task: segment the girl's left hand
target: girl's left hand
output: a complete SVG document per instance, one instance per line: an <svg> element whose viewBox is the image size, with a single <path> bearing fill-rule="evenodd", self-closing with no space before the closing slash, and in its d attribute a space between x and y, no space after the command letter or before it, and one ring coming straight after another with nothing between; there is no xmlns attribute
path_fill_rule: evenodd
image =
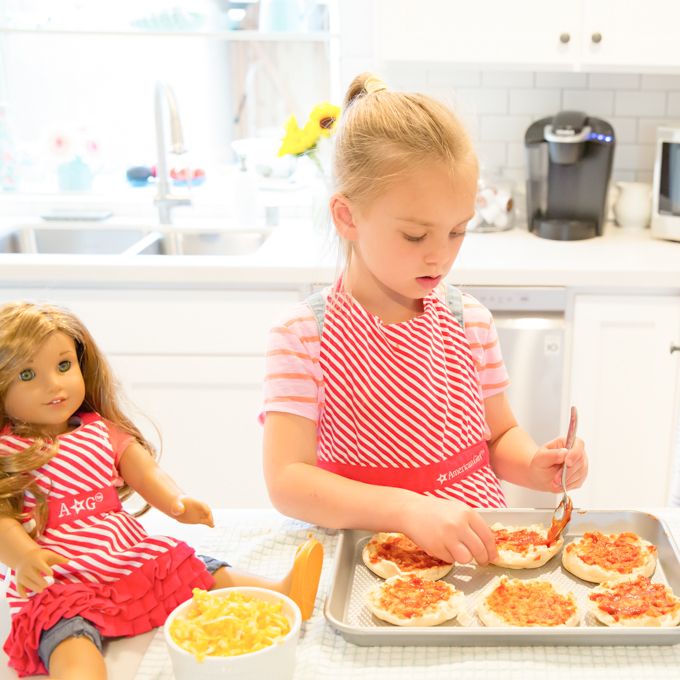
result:
<svg viewBox="0 0 680 680"><path fill-rule="evenodd" d="M572 449L566 451L566 437L559 437L539 448L533 456L530 466L530 475L533 489L555 493L559 493L561 489L561 479L563 465L566 461L567 470L566 481L567 489L575 489L581 487L587 476L588 470L588 460L585 450L584 443L580 438L575 438Z"/></svg>
<svg viewBox="0 0 680 680"><path fill-rule="evenodd" d="M192 524L203 524L214 528L214 523L212 513L210 509L206 504L186 495L180 495L173 502L170 510L173 517L181 523Z"/></svg>

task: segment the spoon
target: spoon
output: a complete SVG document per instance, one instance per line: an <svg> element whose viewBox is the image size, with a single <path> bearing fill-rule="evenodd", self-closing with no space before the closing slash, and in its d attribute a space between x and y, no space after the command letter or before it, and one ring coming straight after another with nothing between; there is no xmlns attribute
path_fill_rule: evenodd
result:
<svg viewBox="0 0 680 680"><path fill-rule="evenodd" d="M563 498L554 513L547 539L549 544L558 538L570 520L572 507L572 503L567 493L566 484L566 475L567 469L566 460L563 468L561 480L562 480ZM571 407L570 418L566 441L566 448L568 452L572 448L575 437L578 421L577 411L575 407Z"/></svg>

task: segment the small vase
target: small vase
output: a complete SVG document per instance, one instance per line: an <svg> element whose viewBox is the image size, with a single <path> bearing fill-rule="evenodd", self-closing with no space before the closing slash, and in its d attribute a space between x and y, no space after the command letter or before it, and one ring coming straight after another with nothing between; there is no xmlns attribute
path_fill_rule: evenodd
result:
<svg viewBox="0 0 680 680"><path fill-rule="evenodd" d="M313 229L318 232L324 232L330 223L330 210L329 203L332 192L332 180L329 175L318 173L313 178L310 185L311 195L311 213Z"/></svg>

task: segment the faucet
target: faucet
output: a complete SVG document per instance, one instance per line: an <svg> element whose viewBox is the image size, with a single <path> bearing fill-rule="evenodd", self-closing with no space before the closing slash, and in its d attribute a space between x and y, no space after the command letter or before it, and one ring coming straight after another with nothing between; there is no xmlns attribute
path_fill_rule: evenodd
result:
<svg viewBox="0 0 680 680"><path fill-rule="evenodd" d="M156 181L158 192L154 199L154 204L158 207L161 224L171 224L170 208L180 205L191 205L191 198L187 196L177 196L171 194L169 186L165 144L162 106L163 94L167 100L170 117L170 122L172 142L172 153L179 154L185 153L178 111L173 90L168 84L158 80L155 89L155 121L158 159L157 164Z"/></svg>

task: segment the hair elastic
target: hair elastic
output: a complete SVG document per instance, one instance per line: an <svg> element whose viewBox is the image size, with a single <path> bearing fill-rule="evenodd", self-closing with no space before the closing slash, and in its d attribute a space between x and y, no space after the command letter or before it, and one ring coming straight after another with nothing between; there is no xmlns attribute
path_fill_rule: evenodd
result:
<svg viewBox="0 0 680 680"><path fill-rule="evenodd" d="M385 83L381 79L376 76L371 76L365 81L364 88L367 94L369 95L382 90L387 90Z"/></svg>

